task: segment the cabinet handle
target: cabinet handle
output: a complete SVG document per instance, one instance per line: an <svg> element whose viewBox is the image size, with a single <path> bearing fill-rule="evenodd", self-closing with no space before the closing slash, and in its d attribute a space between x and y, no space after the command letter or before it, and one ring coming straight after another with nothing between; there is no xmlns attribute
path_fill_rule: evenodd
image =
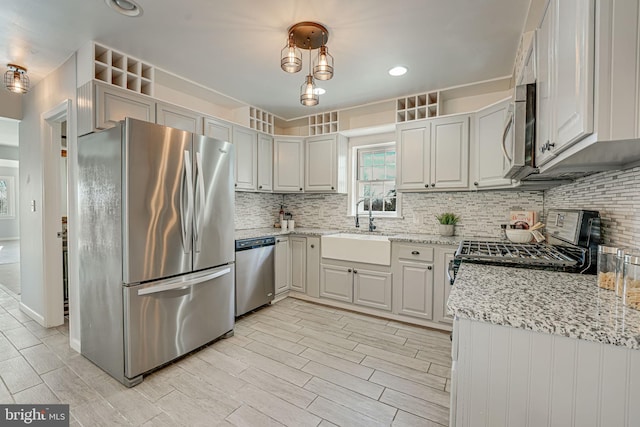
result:
<svg viewBox="0 0 640 427"><path fill-rule="evenodd" d="M412 251L411 254L414 255L418 255L421 253L418 251Z"/></svg>
<svg viewBox="0 0 640 427"><path fill-rule="evenodd" d="M304 190L302 189L304 188L299 188L300 191Z"/></svg>
<svg viewBox="0 0 640 427"><path fill-rule="evenodd" d="M312 244L309 246L313 249L315 246L316 245Z"/></svg>
<svg viewBox="0 0 640 427"><path fill-rule="evenodd" d="M235 183L234 186L237 187L238 185L239 184Z"/></svg>
<svg viewBox="0 0 640 427"><path fill-rule="evenodd" d="M428 266L427 268L428 270L432 270L432 266Z"/></svg>
<svg viewBox="0 0 640 427"><path fill-rule="evenodd" d="M352 272L352 269L349 269L347 270L349 274L350 273Z"/></svg>

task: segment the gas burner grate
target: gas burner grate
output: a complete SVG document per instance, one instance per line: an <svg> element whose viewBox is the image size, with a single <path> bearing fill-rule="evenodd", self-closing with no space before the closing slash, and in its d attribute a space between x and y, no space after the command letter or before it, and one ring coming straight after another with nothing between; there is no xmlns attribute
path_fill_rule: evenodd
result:
<svg viewBox="0 0 640 427"><path fill-rule="evenodd" d="M578 248L567 248L538 243L528 244L521 244L509 242L491 241L462 241L456 253L456 258L463 260L483 262L488 262L496 264L515 264L537 266L562 267L569 267L578 265L583 254Z"/></svg>

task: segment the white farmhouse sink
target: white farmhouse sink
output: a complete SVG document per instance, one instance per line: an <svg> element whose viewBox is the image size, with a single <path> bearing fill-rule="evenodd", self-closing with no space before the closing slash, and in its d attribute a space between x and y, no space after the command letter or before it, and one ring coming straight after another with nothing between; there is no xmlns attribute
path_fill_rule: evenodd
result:
<svg viewBox="0 0 640 427"><path fill-rule="evenodd" d="M345 261L350 261L381 265L390 265L391 246L387 236L345 233L337 233L339 234L325 235L321 237L321 249L322 257Z"/></svg>

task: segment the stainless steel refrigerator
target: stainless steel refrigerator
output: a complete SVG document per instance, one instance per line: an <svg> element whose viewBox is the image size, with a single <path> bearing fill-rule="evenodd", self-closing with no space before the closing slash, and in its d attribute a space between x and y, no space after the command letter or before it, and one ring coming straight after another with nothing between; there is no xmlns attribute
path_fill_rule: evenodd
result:
<svg viewBox="0 0 640 427"><path fill-rule="evenodd" d="M79 228L81 353L126 386L132 386L142 381L143 374L226 334L232 334L234 323L234 150L230 143L163 126L126 118L113 128L81 137L78 144L79 182Z"/></svg>

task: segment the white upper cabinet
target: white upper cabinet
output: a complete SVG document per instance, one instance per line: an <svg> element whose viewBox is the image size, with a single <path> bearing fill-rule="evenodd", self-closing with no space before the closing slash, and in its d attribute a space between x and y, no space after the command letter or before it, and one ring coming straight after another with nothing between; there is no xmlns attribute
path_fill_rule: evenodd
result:
<svg viewBox="0 0 640 427"><path fill-rule="evenodd" d="M554 27L555 33L552 38L555 49L554 61L555 81L553 87L555 102L555 120L554 129L556 145L552 147L552 151L559 151L589 134L593 132L593 108L594 21L594 0L551 0L549 7L554 9L556 16Z"/></svg>
<svg viewBox="0 0 640 427"><path fill-rule="evenodd" d="M431 123L423 121L401 124L397 126L396 139L397 157L398 161L397 166L397 186L398 190L423 190L430 186L430 179L431 127Z"/></svg>
<svg viewBox="0 0 640 427"><path fill-rule="evenodd" d="M275 137L274 142L274 192L302 192L304 188L304 142L302 138L296 137Z"/></svg>
<svg viewBox="0 0 640 427"><path fill-rule="evenodd" d="M347 167L346 163L347 153L347 142L345 137L335 134L305 139L305 191L314 192L346 192L346 177Z"/></svg>
<svg viewBox="0 0 640 427"><path fill-rule="evenodd" d="M156 123L178 129L184 130L195 134L202 135L203 133L203 117L196 112L181 107L161 102L156 103Z"/></svg>
<svg viewBox="0 0 640 427"><path fill-rule="evenodd" d="M258 136L258 179L257 183L259 191L269 192L273 190L273 138L269 135L260 133Z"/></svg>
<svg viewBox="0 0 640 427"><path fill-rule="evenodd" d="M233 144L235 148L236 164L236 190L242 190L253 191L257 190L257 175L258 171L257 164L258 151L257 136L257 132L246 128L233 126Z"/></svg>
<svg viewBox="0 0 640 427"><path fill-rule="evenodd" d="M204 135L210 137L224 141L233 143L232 132L233 134L233 125L227 122L209 117L204 117L203 124Z"/></svg>
<svg viewBox="0 0 640 427"><path fill-rule="evenodd" d="M554 8L549 4L540 27L536 33L537 41L536 45L537 49L537 57L536 106L537 110L536 117L536 141L535 154L536 166L540 166L546 163L554 157L554 153L549 148L552 141L552 131L553 121L552 108L553 104L552 99L553 51L553 37L555 14Z"/></svg>
<svg viewBox="0 0 640 427"><path fill-rule="evenodd" d="M504 126L510 98L477 112L474 117L474 126L475 132L473 140L472 158L474 159L475 173L473 179L473 188L483 189L486 188L507 187L511 186L511 179L503 178L503 171L505 167L506 159L503 154L502 150Z"/></svg>
<svg viewBox="0 0 640 427"><path fill-rule="evenodd" d="M466 189L469 184L468 176L469 168L469 115L463 115L432 120L431 125L431 187L438 189Z"/></svg>

